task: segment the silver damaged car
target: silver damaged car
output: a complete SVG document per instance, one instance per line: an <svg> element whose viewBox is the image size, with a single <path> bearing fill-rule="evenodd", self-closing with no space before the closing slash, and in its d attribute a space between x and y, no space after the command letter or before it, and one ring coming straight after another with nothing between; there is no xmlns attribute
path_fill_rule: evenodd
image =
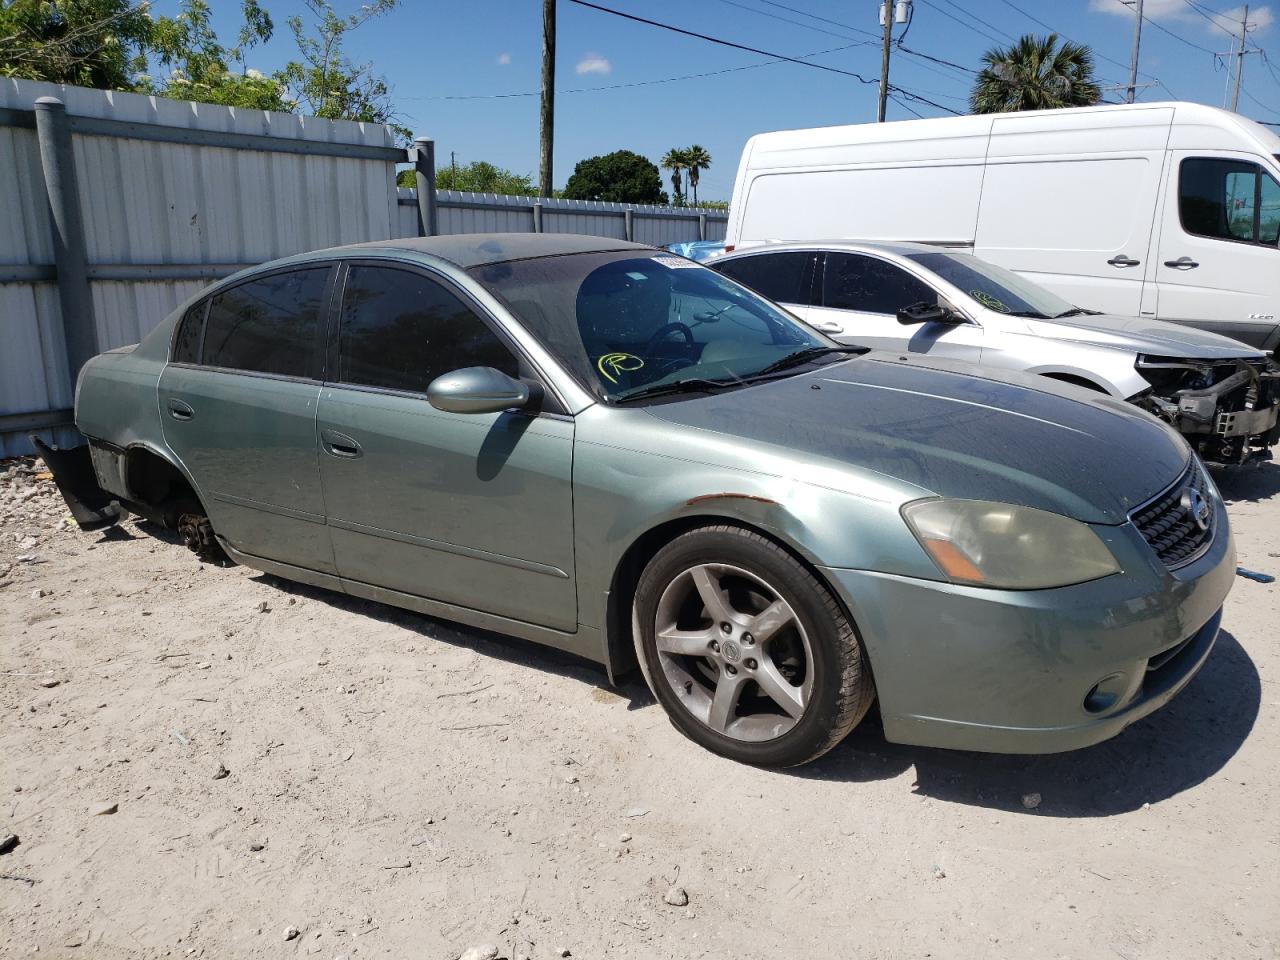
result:
<svg viewBox="0 0 1280 960"><path fill-rule="evenodd" d="M727 277L667 252L607 239L558 235L481 235L399 240L312 252L245 271L214 284L182 305L138 345L98 355L81 372L75 414L87 447L43 451L77 519L89 529L134 513L171 527L204 560L237 562L278 576L547 644L604 664L615 677L638 665L677 728L706 749L763 766L805 763L837 745L877 700L890 741L988 751L1047 752L1079 748L1111 737L1185 688L1212 651L1235 564L1224 503L1197 458L1172 428L1123 402L1039 378L839 345Z"/></svg>

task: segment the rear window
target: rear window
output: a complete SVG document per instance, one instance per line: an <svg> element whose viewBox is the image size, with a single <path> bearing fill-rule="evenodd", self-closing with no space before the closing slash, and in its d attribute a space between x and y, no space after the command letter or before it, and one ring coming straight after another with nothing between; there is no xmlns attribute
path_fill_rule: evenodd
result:
<svg viewBox="0 0 1280 960"><path fill-rule="evenodd" d="M324 267L274 274L238 285L211 298L201 359L204 365L284 376L314 377L318 331L329 268Z"/></svg>

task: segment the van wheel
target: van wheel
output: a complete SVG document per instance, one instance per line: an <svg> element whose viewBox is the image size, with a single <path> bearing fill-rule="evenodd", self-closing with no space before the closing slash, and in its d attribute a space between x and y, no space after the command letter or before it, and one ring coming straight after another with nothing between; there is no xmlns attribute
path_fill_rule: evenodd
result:
<svg viewBox="0 0 1280 960"><path fill-rule="evenodd" d="M815 759L837 745L865 715L875 697L871 674L855 630L830 592L786 550L759 534L734 526L711 526L685 533L660 550L646 567L637 586L634 613L646 675L654 694L678 729L701 746L733 760L764 766L790 767Z"/></svg>
<svg viewBox="0 0 1280 960"><path fill-rule="evenodd" d="M231 561L218 542L209 519L198 504L184 503L178 507L176 529L181 542L203 562L218 566L231 566Z"/></svg>

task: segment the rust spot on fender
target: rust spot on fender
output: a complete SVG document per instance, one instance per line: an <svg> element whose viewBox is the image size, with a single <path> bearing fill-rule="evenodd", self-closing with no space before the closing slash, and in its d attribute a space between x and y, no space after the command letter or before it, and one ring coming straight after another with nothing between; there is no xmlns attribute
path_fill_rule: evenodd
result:
<svg viewBox="0 0 1280 960"><path fill-rule="evenodd" d="M776 505L778 501L763 497L741 493L727 492L696 496L686 501L686 504L691 506L704 501L723 499L737 499L748 500L771 505Z"/></svg>

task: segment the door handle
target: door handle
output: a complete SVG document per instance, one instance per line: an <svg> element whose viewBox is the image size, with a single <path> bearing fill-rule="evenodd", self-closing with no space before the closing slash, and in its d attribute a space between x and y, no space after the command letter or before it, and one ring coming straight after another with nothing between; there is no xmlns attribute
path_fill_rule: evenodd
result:
<svg viewBox="0 0 1280 960"><path fill-rule="evenodd" d="M167 407L172 418L181 421L190 421L194 416L194 410L189 404L177 398L171 397L167 401Z"/></svg>
<svg viewBox="0 0 1280 960"><path fill-rule="evenodd" d="M1176 260L1165 261L1164 265L1171 268L1184 270L1197 268L1200 264L1188 256L1183 256Z"/></svg>
<svg viewBox="0 0 1280 960"><path fill-rule="evenodd" d="M1131 258L1124 254L1119 254L1108 260L1107 263L1118 268L1124 268L1138 266L1141 261Z"/></svg>
<svg viewBox="0 0 1280 960"><path fill-rule="evenodd" d="M820 332L830 335L835 335L842 334L844 330L843 326L837 322L833 321L813 321L810 325Z"/></svg>
<svg viewBox="0 0 1280 960"><path fill-rule="evenodd" d="M362 450L358 442L352 438L337 431L324 428L321 432L321 441L325 451L336 457L347 459L356 458L362 456Z"/></svg>

